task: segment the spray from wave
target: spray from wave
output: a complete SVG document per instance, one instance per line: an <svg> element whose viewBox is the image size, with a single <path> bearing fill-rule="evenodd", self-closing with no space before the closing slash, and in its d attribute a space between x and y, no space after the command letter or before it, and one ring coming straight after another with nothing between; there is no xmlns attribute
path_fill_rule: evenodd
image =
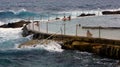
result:
<svg viewBox="0 0 120 67"><path fill-rule="evenodd" d="M21 34L22 30L21 32L21 28L0 28L0 32L1 30L0 35L0 49L14 49L15 44L23 43L24 42L28 41L28 38L22 37Z"/></svg>
<svg viewBox="0 0 120 67"><path fill-rule="evenodd" d="M63 50L61 47L61 46L58 42L50 40L32 40L28 42L21 45L17 46L18 47L21 49L29 50L34 49L42 49L52 52L62 52Z"/></svg>
<svg viewBox="0 0 120 67"><path fill-rule="evenodd" d="M37 14L32 12L26 11L21 11L17 12L11 11L2 11L4 12L0 12L0 17L3 18L24 18L30 16L28 17L32 16L36 16Z"/></svg>

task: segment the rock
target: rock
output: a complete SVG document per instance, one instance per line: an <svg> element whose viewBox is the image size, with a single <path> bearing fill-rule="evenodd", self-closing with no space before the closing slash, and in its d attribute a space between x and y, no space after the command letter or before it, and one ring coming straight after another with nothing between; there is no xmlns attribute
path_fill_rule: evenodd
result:
<svg viewBox="0 0 120 67"><path fill-rule="evenodd" d="M94 54L98 54L99 55L102 47L104 46L100 44L92 44L92 51Z"/></svg>
<svg viewBox="0 0 120 67"><path fill-rule="evenodd" d="M22 36L25 37L32 34L30 30L29 32L27 28L26 26L27 25L23 26L22 31L23 29L22 34Z"/></svg>
<svg viewBox="0 0 120 67"><path fill-rule="evenodd" d="M120 14L120 11L103 11L102 14L104 15L115 14Z"/></svg>
<svg viewBox="0 0 120 67"><path fill-rule="evenodd" d="M74 41L72 43L73 47L75 45L82 45L80 46L84 45L88 45L90 44L86 42Z"/></svg>
<svg viewBox="0 0 120 67"><path fill-rule="evenodd" d="M22 48L26 46L30 47L34 47L37 43L38 45L40 40L31 40L29 41L28 41L24 43L19 45L18 48Z"/></svg>
<svg viewBox="0 0 120 67"><path fill-rule="evenodd" d="M14 23L10 23L6 24L0 26L0 28L17 28L21 27L25 24L29 24L30 22L31 21L26 21L22 20Z"/></svg>
<svg viewBox="0 0 120 67"><path fill-rule="evenodd" d="M82 44L78 41L74 41L73 40L72 45L79 45Z"/></svg>
<svg viewBox="0 0 120 67"><path fill-rule="evenodd" d="M87 14L83 13L80 15L76 17L80 17L91 16L95 16L95 14Z"/></svg>
<svg viewBox="0 0 120 67"><path fill-rule="evenodd" d="M92 48L89 43L86 42L74 41L72 43L72 48L82 51L86 51L91 52L92 51L91 47Z"/></svg>
<svg viewBox="0 0 120 67"><path fill-rule="evenodd" d="M56 17L55 20L59 20L61 18Z"/></svg>
<svg viewBox="0 0 120 67"><path fill-rule="evenodd" d="M35 40L31 40L26 42L19 45L18 48L30 48L28 47L33 48L34 48L40 45L49 45L52 41L53 43L53 40L47 40L43 39L39 40L37 39ZM56 41L54 41L54 42L55 42Z"/></svg>

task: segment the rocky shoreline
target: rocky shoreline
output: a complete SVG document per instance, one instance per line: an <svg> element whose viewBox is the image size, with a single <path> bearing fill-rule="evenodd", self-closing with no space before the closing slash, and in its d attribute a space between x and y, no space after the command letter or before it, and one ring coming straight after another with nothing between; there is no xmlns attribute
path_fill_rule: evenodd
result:
<svg viewBox="0 0 120 67"><path fill-rule="evenodd" d="M0 28L16 28L23 27L24 24L28 24L32 22L28 21L21 20L21 21L10 23L1 25Z"/></svg>
<svg viewBox="0 0 120 67"><path fill-rule="evenodd" d="M120 14L120 11L118 10L114 11L103 11L102 14L105 15L116 14Z"/></svg>

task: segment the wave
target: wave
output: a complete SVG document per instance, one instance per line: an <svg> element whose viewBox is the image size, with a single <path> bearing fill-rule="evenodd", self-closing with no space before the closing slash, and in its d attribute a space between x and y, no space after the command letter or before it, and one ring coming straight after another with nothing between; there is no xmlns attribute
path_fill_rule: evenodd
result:
<svg viewBox="0 0 120 67"><path fill-rule="evenodd" d="M31 20L49 20L47 19L52 20L56 18L56 17L61 18L63 18L64 14L66 16L70 16L70 14L72 18L75 18L83 13L86 14L95 14L95 16L102 16L102 12L105 11L116 11L120 10L120 8L116 9L103 9L105 10L101 9L97 8L99 9L91 10L74 10L66 11L52 12L54 11L48 12L32 12L25 9L23 9L16 11L13 10L3 11L4 10L0 11L0 20L2 21L3 20L5 22L11 22L15 19Z"/></svg>
<svg viewBox="0 0 120 67"><path fill-rule="evenodd" d="M88 14L96 14L94 15L99 16L103 15L102 12L105 11L120 11L120 8L116 9L103 9L97 8L99 9L89 10L77 10L67 11L57 12L60 14L68 15L77 16L83 13Z"/></svg>
<svg viewBox="0 0 120 67"><path fill-rule="evenodd" d="M31 49L29 50L34 49L42 49L52 52L57 51L58 52L62 52L63 50L61 48L60 44L54 41L47 41L50 43L41 43L36 45L36 47L30 46L26 46L22 48L19 49L18 46L23 43L29 40L31 40L33 35L31 35L27 37L22 37L21 34L22 31L21 28L0 28L0 32L1 30L0 35L0 50L6 50L4 51L11 50L27 50Z"/></svg>
<svg viewBox="0 0 120 67"><path fill-rule="evenodd" d="M17 11L11 10L5 11L1 10L0 13L0 18L19 18L32 17L38 17L43 16L44 17L48 17L48 13L50 17L51 17L55 16L53 17L60 15L58 16L70 15L75 16L82 13L87 13L85 14L89 13L93 13L97 15L102 15L102 11L113 11L120 10L119 8L117 9L103 9L105 10L101 9L97 8L99 9L93 10L73 10L67 11L53 12L38 12L40 13L36 12L32 12L25 9L22 9Z"/></svg>
<svg viewBox="0 0 120 67"><path fill-rule="evenodd" d="M30 17L31 16L32 17L37 15L37 13L31 12L24 9L23 9L16 11L12 10L4 11L0 11L0 18L19 18Z"/></svg>
<svg viewBox="0 0 120 67"><path fill-rule="evenodd" d="M1 21L0 20L0 25L3 25L5 23Z"/></svg>
<svg viewBox="0 0 120 67"><path fill-rule="evenodd" d="M51 40L47 40L47 41L46 43L44 39L43 41L40 41L43 43L29 45L22 45L21 48L18 48L18 49L22 50L21 49L23 50L23 49L27 50L36 49L42 49L52 52L62 52L64 50L62 49L60 44L56 42ZM18 47L20 45L16 46Z"/></svg>
<svg viewBox="0 0 120 67"><path fill-rule="evenodd" d="M23 28L0 28L0 49L6 49L4 50L9 49L13 49L16 43L17 44L18 44L28 41L29 39L28 40L29 37L26 38L21 36L22 29L21 31L21 29Z"/></svg>

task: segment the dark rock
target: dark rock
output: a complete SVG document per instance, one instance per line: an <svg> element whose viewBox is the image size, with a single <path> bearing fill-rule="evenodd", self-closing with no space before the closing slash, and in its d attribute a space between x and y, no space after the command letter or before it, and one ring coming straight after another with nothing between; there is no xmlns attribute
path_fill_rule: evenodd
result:
<svg viewBox="0 0 120 67"><path fill-rule="evenodd" d="M0 28L17 28L21 27L25 24L29 24L30 22L31 21L26 21L22 20L17 22L5 24L0 26Z"/></svg>
<svg viewBox="0 0 120 67"><path fill-rule="evenodd" d="M83 13L80 15L76 17L80 17L91 16L95 16L95 14L87 14Z"/></svg>
<svg viewBox="0 0 120 67"><path fill-rule="evenodd" d="M55 20L59 20L61 18L55 18Z"/></svg>
<svg viewBox="0 0 120 67"><path fill-rule="evenodd" d="M120 11L103 11L102 14L104 15L115 14L120 14Z"/></svg>
<svg viewBox="0 0 120 67"><path fill-rule="evenodd" d="M21 29L23 30L22 35L24 37L25 37L31 34L30 30L29 32L28 30L26 26L26 25Z"/></svg>

